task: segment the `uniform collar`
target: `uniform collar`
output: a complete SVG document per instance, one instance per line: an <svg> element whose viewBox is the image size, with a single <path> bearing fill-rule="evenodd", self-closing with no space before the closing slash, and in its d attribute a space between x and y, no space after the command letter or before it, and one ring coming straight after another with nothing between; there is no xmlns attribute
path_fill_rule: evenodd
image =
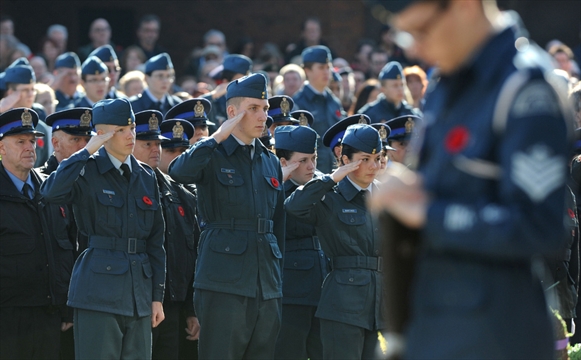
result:
<svg viewBox="0 0 581 360"><path fill-rule="evenodd" d="M230 156L232 155L238 146L247 145L237 139L231 134L228 138L221 143L225 150L227 155ZM250 145L254 145L255 155L259 155L264 152L268 156L270 156L270 152L264 146L261 142L254 138L254 142Z"/></svg>
<svg viewBox="0 0 581 360"><path fill-rule="evenodd" d="M161 99L157 99L149 90L150 89L145 89L144 92L153 103L155 103L159 102L162 104L164 104L166 100L166 96L164 95Z"/></svg>
<svg viewBox="0 0 581 360"><path fill-rule="evenodd" d="M323 93L320 93L313 88L310 84L305 84L307 85L303 86L303 92L305 95L309 100L313 100L315 97L316 96L322 96L326 97L327 95L327 89L325 89Z"/></svg>
<svg viewBox="0 0 581 360"><path fill-rule="evenodd" d="M26 181L22 181L8 170L4 168L5 171L8 176L20 194L21 192L22 194L22 190L25 183L26 183L35 191L36 191L36 187L32 180L32 177L30 173L29 173Z"/></svg>
<svg viewBox="0 0 581 360"><path fill-rule="evenodd" d="M354 183L347 177L339 182L338 187L340 193L346 201L352 201L360 192L360 187L356 188ZM370 192L375 190L377 185L376 180L371 184L370 184L369 188L363 190L370 190Z"/></svg>
<svg viewBox="0 0 581 360"><path fill-rule="evenodd" d="M96 162L100 173L103 174L110 170L114 168L121 173L120 167L122 163L118 160L112 156L106 151L103 145L98 151L98 152L92 155ZM133 156L131 155L127 157L124 163L127 163L132 173L138 168L137 162L133 160Z"/></svg>

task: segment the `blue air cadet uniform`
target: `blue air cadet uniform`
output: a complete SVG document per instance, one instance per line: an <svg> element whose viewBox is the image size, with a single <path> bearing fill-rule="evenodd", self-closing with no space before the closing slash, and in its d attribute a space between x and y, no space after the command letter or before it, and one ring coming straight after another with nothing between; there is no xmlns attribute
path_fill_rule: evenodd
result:
<svg viewBox="0 0 581 360"><path fill-rule="evenodd" d="M97 57L91 56L83 62L81 70L81 75L91 75L108 74L108 70L106 65ZM92 108L95 103L85 95L77 100L74 105L74 107L85 107Z"/></svg>
<svg viewBox="0 0 581 360"><path fill-rule="evenodd" d="M328 173L332 170L335 158L331 151L321 146L322 145L321 138L326 131L334 124L345 117L340 100L326 87L323 93L319 93L311 86L307 84L292 97L295 103L295 110L308 110L314 117L314 121L311 127L319 134L318 151L318 169L324 173ZM326 64L331 63L332 59L330 50L323 45L307 47L302 54L302 58L303 64L310 63L319 63Z"/></svg>
<svg viewBox="0 0 581 360"><path fill-rule="evenodd" d="M132 154L122 162L108 153L105 147L101 147L94 155L83 149L62 162L41 187L41 193L50 201L58 203L73 203L78 229L89 237L88 247L76 261L71 281L68 304L75 309L75 355L82 358L121 358L130 352L133 357L147 359L151 357L151 325L152 301L163 301L165 276L164 225L157 181L152 169L136 161ZM119 126L133 125L135 120L129 102L125 99L101 100L93 108L93 124L109 124Z"/></svg>
<svg viewBox="0 0 581 360"><path fill-rule="evenodd" d="M214 137L201 140L171 163L169 173L178 182L196 184L198 189L198 207L200 215L206 222L201 235L196 269L194 303L201 327L199 353L201 358L273 358L276 338L280 327L282 287L282 272L285 234L284 197L280 164L276 156L265 148L257 139L253 140L253 149L243 145L232 135L218 145ZM239 97L244 98L267 99L266 78L259 73L233 81L228 87L227 98Z"/></svg>
<svg viewBox="0 0 581 360"><path fill-rule="evenodd" d="M64 68L73 69L78 72L81 67L80 61L77 55L73 52L67 52L60 55L56 58L55 65L55 70L60 68ZM77 90L72 96L68 96L58 89L55 92L55 97L58 102L55 109L57 112L74 106L75 101L76 101L82 96Z"/></svg>
<svg viewBox="0 0 581 360"><path fill-rule="evenodd" d="M377 331L385 328L382 310L382 259L380 255L380 239L376 222L366 208L365 201L365 191L376 190L376 183L371 183L367 189L361 189L347 176L337 184L327 174L322 177L311 180L304 187L293 192L285 201L285 208L288 213L303 221L314 225L324 252L331 260L331 271L323 283L321 297L316 314L321 320L321 335L325 359L347 358L349 359L376 358L378 341ZM348 127L345 132L342 143L362 152L376 155L383 149L379 134L373 127L365 124L356 124Z"/></svg>

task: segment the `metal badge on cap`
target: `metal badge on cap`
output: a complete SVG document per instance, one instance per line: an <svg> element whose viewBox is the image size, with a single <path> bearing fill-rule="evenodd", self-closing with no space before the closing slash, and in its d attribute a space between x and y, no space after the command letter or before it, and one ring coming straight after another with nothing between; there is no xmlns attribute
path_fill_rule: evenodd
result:
<svg viewBox="0 0 581 360"><path fill-rule="evenodd" d="M195 118L196 117L203 117L204 115L204 107L201 102L202 101L197 101L197 103L194 107Z"/></svg>
<svg viewBox="0 0 581 360"><path fill-rule="evenodd" d="M299 117L299 125L303 126L307 126L308 124L308 120L306 116L302 113L301 113Z"/></svg>
<svg viewBox="0 0 581 360"><path fill-rule="evenodd" d="M281 103L280 106L281 111L284 116L288 116L288 114L290 110L290 106L286 98L283 98Z"/></svg>
<svg viewBox="0 0 581 360"><path fill-rule="evenodd" d="M379 132L380 137L382 141L386 140L387 138L387 131L384 126L381 126L381 127L378 132Z"/></svg>
<svg viewBox="0 0 581 360"><path fill-rule="evenodd" d="M158 130L158 126L159 122L156 116L156 114L152 114L148 121L150 131L154 131Z"/></svg>
<svg viewBox="0 0 581 360"><path fill-rule="evenodd" d="M361 115L360 118L361 119L357 122L360 124L367 124L367 122L363 115Z"/></svg>
<svg viewBox="0 0 581 360"><path fill-rule="evenodd" d="M89 114L89 110L85 110L84 114L82 116L81 114L79 126L84 127L90 127L90 123L92 118L90 112Z"/></svg>
<svg viewBox="0 0 581 360"><path fill-rule="evenodd" d="M24 109L23 113L21 114L22 126L24 126L33 127L32 116L29 112L29 110L28 109Z"/></svg>
<svg viewBox="0 0 581 360"><path fill-rule="evenodd" d="M405 124L405 130L406 134L408 134L412 132L414 127L414 122L410 119L412 118L408 118L407 122Z"/></svg>
<svg viewBox="0 0 581 360"><path fill-rule="evenodd" d="M172 131L172 135L174 139L183 139L184 129L179 120L178 122L177 120L176 125L173 126Z"/></svg>

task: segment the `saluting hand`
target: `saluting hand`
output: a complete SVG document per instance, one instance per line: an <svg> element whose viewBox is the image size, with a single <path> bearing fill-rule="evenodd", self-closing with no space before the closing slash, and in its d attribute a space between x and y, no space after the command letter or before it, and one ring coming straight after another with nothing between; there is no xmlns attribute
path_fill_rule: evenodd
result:
<svg viewBox="0 0 581 360"><path fill-rule="evenodd" d="M228 138L232 132L247 112L243 110L235 116L225 121L211 136L215 139L217 143L220 143Z"/></svg>
<svg viewBox="0 0 581 360"><path fill-rule="evenodd" d="M330 175L333 181L336 183L340 182L342 179L350 173L358 169L360 164L361 164L361 160L356 161L348 163L349 164L343 165L341 166L337 169Z"/></svg>
<svg viewBox="0 0 581 360"><path fill-rule="evenodd" d="M287 161L287 165L282 167L283 181L287 181L291 176L293 171L297 169L298 168L300 164L299 162L295 162L289 163Z"/></svg>
<svg viewBox="0 0 581 360"><path fill-rule="evenodd" d="M114 131L102 134L91 137L91 138L87 144L86 143L85 149L91 154L95 153L100 147L114 135Z"/></svg>

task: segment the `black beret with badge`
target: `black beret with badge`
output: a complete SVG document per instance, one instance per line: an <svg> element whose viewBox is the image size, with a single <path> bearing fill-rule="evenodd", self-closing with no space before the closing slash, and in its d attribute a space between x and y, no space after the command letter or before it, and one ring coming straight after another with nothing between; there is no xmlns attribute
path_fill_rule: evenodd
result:
<svg viewBox="0 0 581 360"><path fill-rule="evenodd" d="M341 145L347 127L356 124L370 124L370 119L367 115L361 114L355 114L340 121L332 125L325 133L322 140L324 145L332 149L336 146Z"/></svg>
<svg viewBox="0 0 581 360"><path fill-rule="evenodd" d="M161 131L161 135L167 139L162 141L161 146L163 148L190 147L189 139L193 138L195 132L195 128L190 122L179 119L169 119L162 122L160 126Z"/></svg>
<svg viewBox="0 0 581 360"><path fill-rule="evenodd" d="M44 137L43 133L35 130L39 120L38 114L34 110L27 108L14 108L0 114L0 140L6 136L22 134L33 134L37 137Z"/></svg>
<svg viewBox="0 0 581 360"><path fill-rule="evenodd" d="M77 107L56 112L46 117L45 123L52 128L52 132L58 131L62 131L70 135L83 136L92 136L96 134L92 130L92 108Z"/></svg>
<svg viewBox="0 0 581 360"><path fill-rule="evenodd" d="M160 128L160 124L163 120L163 116L161 112L154 110L148 109L135 114L135 122L136 126L135 131L137 140L167 140L167 137L162 136Z"/></svg>
<svg viewBox="0 0 581 360"><path fill-rule="evenodd" d="M193 126L206 125L215 125L214 123L208 120L208 115L212 108L211 102L207 99L203 98L192 98L194 99L189 99L175 105L166 114L166 119L181 119L189 121Z"/></svg>

